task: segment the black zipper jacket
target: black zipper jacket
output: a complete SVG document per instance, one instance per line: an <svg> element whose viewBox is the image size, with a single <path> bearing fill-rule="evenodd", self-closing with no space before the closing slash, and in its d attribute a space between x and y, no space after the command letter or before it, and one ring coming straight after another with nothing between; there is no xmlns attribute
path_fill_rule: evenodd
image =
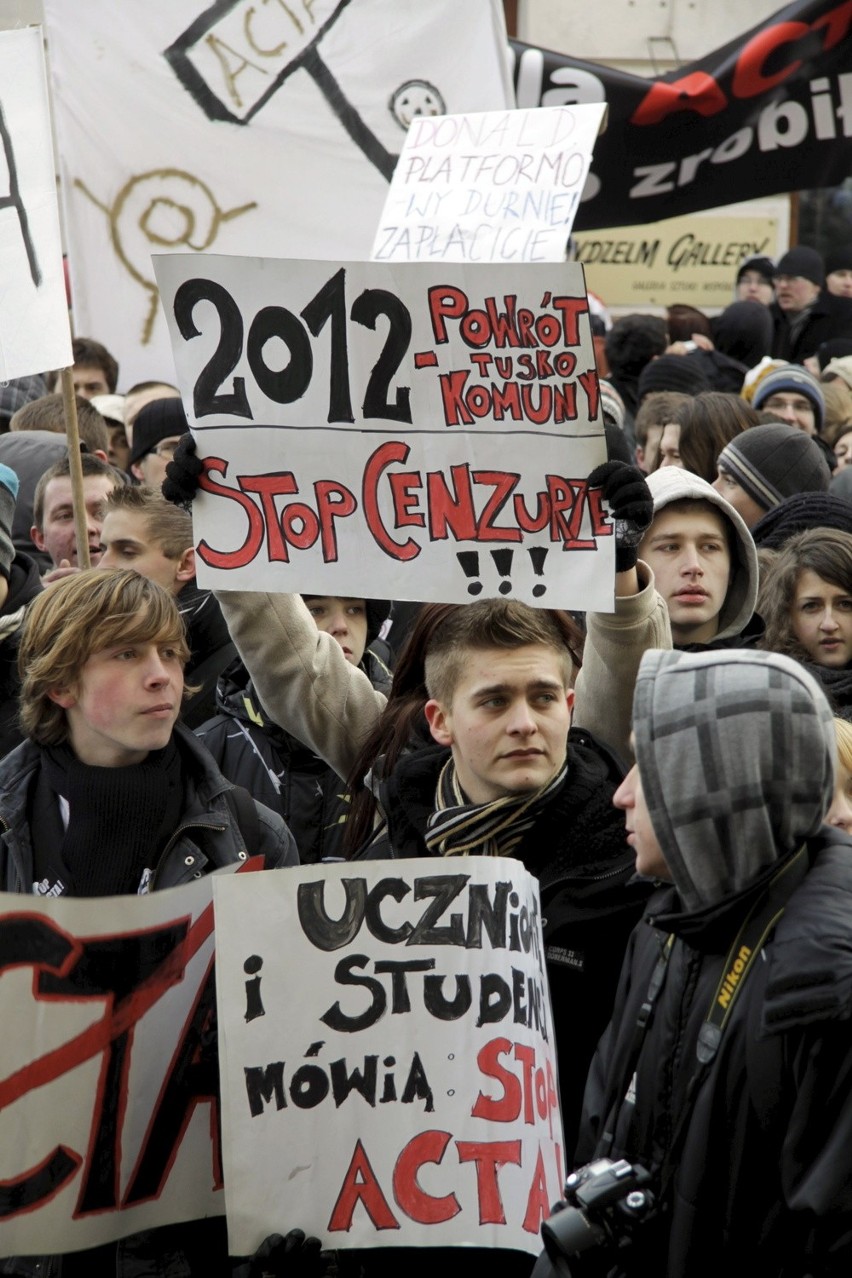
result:
<svg viewBox="0 0 852 1278"><path fill-rule="evenodd" d="M570 730L566 782L524 838L516 855L540 881L544 937L551 994L567 1155L570 1161L588 1068L600 1035L609 1020L627 941L651 891L651 884L635 879L633 853L626 842L623 818L610 802L621 776L614 757L585 730ZM359 855L365 859L429 856L424 840L427 819L433 810L438 776L449 753L444 747L420 748L403 757L381 785L380 803L388 820Z"/></svg>

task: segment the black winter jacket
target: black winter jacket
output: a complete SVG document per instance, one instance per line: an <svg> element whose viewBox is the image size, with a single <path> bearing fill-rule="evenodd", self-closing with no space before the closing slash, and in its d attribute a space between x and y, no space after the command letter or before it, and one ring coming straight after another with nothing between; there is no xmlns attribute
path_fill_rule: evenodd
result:
<svg viewBox="0 0 852 1278"><path fill-rule="evenodd" d="M540 882L544 938L552 1003L567 1156L570 1162L588 1066L611 1011L625 946L652 890L650 884L634 878L634 855L626 842L623 817L610 802L621 776L613 757L585 730L572 729L569 737L568 775L564 786L525 837L516 855ZM449 753L444 747L421 748L402 758L381 788L381 807L389 818L360 855L366 859L429 856L423 839L427 819L433 810L438 776Z"/></svg>
<svg viewBox="0 0 852 1278"><path fill-rule="evenodd" d="M244 665L238 660L221 676L217 690L218 714L196 729L196 734L227 778L247 789L257 800L281 815L294 837L301 864L314 864L325 858L341 858L344 828L349 809L345 783L316 755L266 717Z"/></svg>
<svg viewBox="0 0 852 1278"><path fill-rule="evenodd" d="M188 727L194 729L215 712L217 679L237 655L218 602L211 591L201 590L192 578L179 593L176 602L185 626L190 655L184 674L186 683L198 688L184 703L180 720Z"/></svg>
<svg viewBox="0 0 852 1278"><path fill-rule="evenodd" d="M263 855L268 869L299 864L294 839L279 816L258 804L260 845L248 849L224 794L233 787L190 731L178 722L173 731L182 757L186 782L184 814L173 837L162 854L151 880L151 890L177 886L224 866L235 864L251 855ZM31 893L33 881L33 851L27 817L28 798L41 765L41 749L27 740L0 763L0 891Z"/></svg>
<svg viewBox="0 0 852 1278"><path fill-rule="evenodd" d="M18 647L25 606L43 590L38 567L34 560L22 552L16 552L11 564L9 579L9 592L0 613L0 759L22 742L23 737L18 721L20 682L17 664Z"/></svg>
<svg viewBox="0 0 852 1278"><path fill-rule="evenodd" d="M224 866L236 864L252 855L263 855L268 869L298 864L294 839L279 816L257 804L259 843L248 848L224 794L233 788L189 730L177 723L173 732L182 758L185 780L185 810L172 841L168 844L151 879L151 890L180 885ZM142 1232L110 1246L72 1256L67 1263L75 1278L151 1278L228 1278L231 1272L223 1217ZM27 740L0 763L0 890L30 894L33 888L33 850L27 818L27 802L41 765L41 749ZM55 1278L66 1273L59 1255L0 1259L0 1274L37 1278Z"/></svg>
<svg viewBox="0 0 852 1278"><path fill-rule="evenodd" d="M803 328L793 341L785 312L774 301L770 306L774 329L771 353L773 358L779 358L794 363L802 364L807 357L814 356L819 346L824 342L834 338L852 338L852 300L834 296L823 289L814 303Z"/></svg>
<svg viewBox="0 0 852 1278"><path fill-rule="evenodd" d="M641 1163L658 1177L682 1112L688 1113L672 1162L676 1168L656 1216L639 1227L633 1247L620 1255L611 1273L646 1278L710 1278L760 1275L764 1278L825 1277L852 1273L852 897L852 839L825 827L807 844L809 867L739 991L714 1060L688 1108L685 1091L697 1068L696 1043L741 924L778 865L770 866L752 886L716 905L691 913L678 912L679 899L673 888L661 892L631 939L610 1027L601 1043L590 1074L578 1153L580 1162L602 1154ZM663 984L634 1069L636 1023L667 933L675 937ZM604 1126L615 1129L614 1141L601 1140ZM623 1098L635 1088L635 1106Z"/></svg>

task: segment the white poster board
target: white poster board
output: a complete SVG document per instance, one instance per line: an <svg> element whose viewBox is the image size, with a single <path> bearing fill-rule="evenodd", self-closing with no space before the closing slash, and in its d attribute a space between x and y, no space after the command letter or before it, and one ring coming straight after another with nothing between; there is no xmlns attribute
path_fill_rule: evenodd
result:
<svg viewBox="0 0 852 1278"><path fill-rule="evenodd" d="M210 1030L214 1004L212 883L214 875L193 884L148 895L91 899L53 898L0 894L0 1097L0 1256L56 1254L84 1249L157 1226L224 1214L222 1179L218 1156L215 1036ZM207 1068L200 1042L206 1030L213 1067Z"/></svg>
<svg viewBox="0 0 852 1278"><path fill-rule="evenodd" d="M330 1247L481 1246L540 1252L539 1229L563 1186L562 1142L549 993L544 965L537 882L512 858L421 859L301 867L286 874L216 882L217 980L223 1101L223 1147L231 1254L250 1254L265 1236L292 1221Z"/></svg>
<svg viewBox="0 0 852 1278"><path fill-rule="evenodd" d="M0 258L3 274L0 296L0 382L69 365L72 361L70 330L64 280L51 131L41 27L32 27L0 33Z"/></svg>
<svg viewBox="0 0 852 1278"><path fill-rule="evenodd" d="M592 151L606 106L601 103L558 107L416 118L409 127L375 237L372 254L375 261L484 262L553 262L565 260L568 239L589 171Z"/></svg>
<svg viewBox="0 0 852 1278"><path fill-rule="evenodd" d="M476 267L314 262L173 255L154 260L183 397L207 471L193 508L199 583L207 587L460 602L499 594L539 606L611 610L614 578L614 531L586 477L607 456L582 268L562 263L548 266Z"/></svg>
<svg viewBox="0 0 852 1278"><path fill-rule="evenodd" d="M407 126L415 114L511 109L515 98L507 65L505 25L501 0L269 0L134 0L117 8L114 0L44 0L60 155L76 333L102 340L120 364L119 390L145 379L175 380L169 341L152 268L151 253L215 253L366 259Z"/></svg>

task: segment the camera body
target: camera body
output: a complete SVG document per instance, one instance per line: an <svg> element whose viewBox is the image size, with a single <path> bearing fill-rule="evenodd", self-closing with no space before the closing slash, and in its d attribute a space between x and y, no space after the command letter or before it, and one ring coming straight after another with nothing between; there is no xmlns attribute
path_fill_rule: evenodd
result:
<svg viewBox="0 0 852 1278"><path fill-rule="evenodd" d="M636 1226L646 1219L654 1208L655 1198L648 1188L653 1177L643 1167L626 1162L600 1158L579 1169L568 1178L565 1185L565 1200L542 1226L542 1236L548 1256L559 1273L569 1275L567 1260L592 1248L603 1247L618 1249L628 1243Z"/></svg>

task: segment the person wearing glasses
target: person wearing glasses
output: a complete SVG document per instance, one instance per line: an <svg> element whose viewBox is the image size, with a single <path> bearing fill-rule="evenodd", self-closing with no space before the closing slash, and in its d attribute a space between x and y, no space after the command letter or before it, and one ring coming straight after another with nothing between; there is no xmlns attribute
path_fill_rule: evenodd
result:
<svg viewBox="0 0 852 1278"><path fill-rule="evenodd" d="M172 459L180 438L189 428L181 400L177 398L156 399L142 408L134 422L129 458L130 473L137 482L159 491L164 477L167 464Z"/></svg>

